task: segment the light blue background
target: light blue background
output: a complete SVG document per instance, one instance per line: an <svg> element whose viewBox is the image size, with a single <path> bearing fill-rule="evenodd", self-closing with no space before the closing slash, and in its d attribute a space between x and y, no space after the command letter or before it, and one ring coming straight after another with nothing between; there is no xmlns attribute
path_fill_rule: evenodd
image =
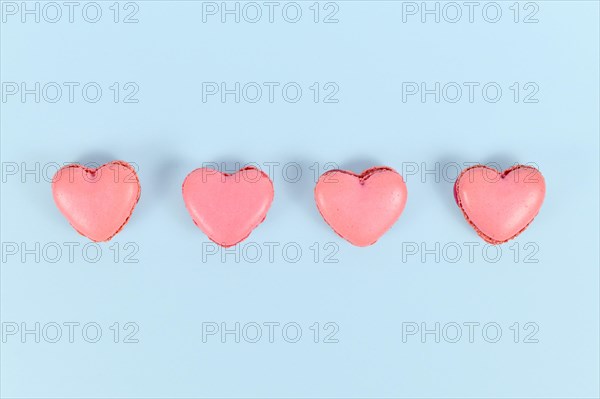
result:
<svg viewBox="0 0 600 399"><path fill-rule="evenodd" d="M138 264L113 263L106 243L101 262L24 263L12 256L1 268L1 322L99 322L107 335L98 343L23 343L14 338L1 345L1 392L2 397L599 397L599 159L599 54L598 3L593 1L541 1L537 24L513 24L508 13L499 24L477 23L402 23L400 2L339 1L338 24L313 24L306 15L300 23L201 23L201 2L174 2L139 2L138 24L89 23L3 23L1 33L1 81L57 81L138 82L140 104L115 104L106 97L97 103L24 103L11 100L1 104L1 157L3 163L96 162L121 159L138 164L143 194L130 222L114 241L139 244ZM317 214L312 197L314 180L307 166L331 161L357 172L372 165L388 165L401 171L403 163L498 162L504 168L516 163L536 162L547 181L547 198L537 219L516 241L537 243L539 263L514 262L507 244L501 262L422 262L417 256L402 262L401 242L480 242L455 205L450 182L406 176L410 200L400 220L376 245L359 249L338 238ZM305 252L300 262L221 262L217 256L202 264L203 234L192 223L183 206L179 188L186 174L206 161L301 163L305 174L299 183L288 183L275 174L276 198L266 220L248 239L254 242L298 242ZM87 242L73 231L53 204L49 183L11 176L1 189L2 242ZM298 103L201 103L202 81L258 81L338 82L339 104L313 104L306 96ZM497 81L506 88L513 82L537 82L539 104L512 103L507 91L499 103L401 102L402 81ZM299 343L221 343L217 338L203 344L200 325L205 322L300 322L305 335ZM406 322L499 322L504 334L500 342L421 343L418 338L402 343L401 325ZM107 326L115 322L136 322L140 327L138 344L112 344ZM339 324L338 344L312 344L309 327L314 321ZM532 321L539 325L538 344L513 343L508 325ZM314 263L308 248L314 242L339 244L338 264Z"/></svg>

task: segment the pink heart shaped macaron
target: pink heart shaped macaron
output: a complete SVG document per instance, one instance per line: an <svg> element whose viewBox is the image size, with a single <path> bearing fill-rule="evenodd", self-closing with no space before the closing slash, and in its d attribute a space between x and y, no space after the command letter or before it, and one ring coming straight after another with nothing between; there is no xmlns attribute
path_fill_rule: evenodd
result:
<svg viewBox="0 0 600 399"><path fill-rule="evenodd" d="M477 165L466 169L460 174L455 183L454 188L455 199L465 218L482 238L487 242L493 244L501 244L514 238L526 229L538 213L545 197L545 181L540 172L534 167L518 165L501 172L482 165Z"/></svg>
<svg viewBox="0 0 600 399"><path fill-rule="evenodd" d="M273 184L267 175L259 169L252 167L246 167L233 174L222 173L211 168L200 168L193 171L185 178L182 187L183 198L187 209L196 225L214 242L224 247L230 247L242 241L264 220L273 200L274 194Z"/></svg>
<svg viewBox="0 0 600 399"><path fill-rule="evenodd" d="M320 176L314 191L315 199L318 209L324 219L338 235L357 246L367 246L376 242L396 221L400 216L405 206L407 198L407 191L406 186L401 175L389 167L375 167L364 171L359 175L343 170L335 170L329 171Z"/></svg>
<svg viewBox="0 0 600 399"><path fill-rule="evenodd" d="M53 198L58 208L77 232L96 242L108 241L121 230L128 221L139 199L141 191L138 177L133 167L128 163L121 161L114 161L97 168L88 168L78 164L69 165L62 168L53 177L52 186Z"/></svg>

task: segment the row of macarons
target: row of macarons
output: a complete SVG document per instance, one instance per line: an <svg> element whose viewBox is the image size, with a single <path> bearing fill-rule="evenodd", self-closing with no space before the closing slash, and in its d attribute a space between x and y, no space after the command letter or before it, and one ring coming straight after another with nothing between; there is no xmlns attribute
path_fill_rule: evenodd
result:
<svg viewBox="0 0 600 399"><path fill-rule="evenodd" d="M397 222L404 210L408 195L407 187L401 175L390 167L381 166L368 169L359 174L339 169L327 171L319 177L313 192L316 205L325 222L341 237L356 246L367 246L373 244ZM537 215L545 198L545 181L539 170L532 166L520 165L501 171L482 165L475 165L463 170L457 178L454 187L455 200L466 220L483 240L492 244L501 244L514 238L526 229ZM183 200L193 222L214 242L224 247L230 247L246 239L256 227L265 220L274 197L274 186L268 175L256 167L246 167L234 173L222 173L214 169L205 167L194 170L186 176L182 186ZM96 168L90 168L77 164L68 165L58 171L52 181L53 198L58 208L75 230L95 242L109 241L127 224L141 195L141 187L138 176L131 165L122 161L113 161Z"/></svg>

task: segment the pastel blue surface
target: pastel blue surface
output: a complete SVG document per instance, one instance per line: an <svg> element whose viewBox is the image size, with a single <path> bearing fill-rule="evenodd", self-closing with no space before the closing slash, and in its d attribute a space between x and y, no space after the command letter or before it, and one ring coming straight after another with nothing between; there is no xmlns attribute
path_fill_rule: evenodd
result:
<svg viewBox="0 0 600 399"><path fill-rule="evenodd" d="M502 18L494 24L482 18L483 1L474 11L472 24L463 5L460 22L446 2L440 2L440 23L412 11L422 2L344 1L320 5L316 24L313 2L297 2L303 14L297 24L285 21L278 4L271 24L261 2L262 20L250 23L255 14L247 5L239 23L210 13L222 3L142 1L119 5L117 24L112 2L99 2L102 13L99 23L88 23L76 7L71 24L64 5L61 20L51 23L56 11L40 3L40 23L4 1L1 30L1 222L1 397L599 397L599 7L596 1L546 1L518 3L517 23L513 2L498 2ZM538 217L517 240L503 245L498 259L465 222L452 197L453 166L489 161L503 168L519 163L535 163L547 180L547 197ZM186 214L180 186L186 174L204 162L217 162L229 169L252 162L272 173L276 198L264 223L232 254L217 251ZM372 247L356 248L337 236L322 220L313 202L314 177L333 164L357 172L374 165L389 165L404 174L410 196L398 223ZM83 248L88 241L72 229L53 204L49 181L57 165L75 161L101 163L115 159L136 163L142 186L142 197L128 225L109 243ZM207 96L204 82L235 84L277 82L273 103L266 94L255 104L252 84L236 103L233 96ZM473 103L466 95L453 104L455 85L449 85L437 104L433 94L408 96L411 83L446 86L448 82L477 82ZM289 81L302 87L302 97L295 103L285 101L280 90ZM93 81L103 89L98 103L86 102L80 88ZM503 89L499 102L487 102L480 90L489 81ZM10 94L24 81L30 90L40 81L39 104L33 95ZM303 330L297 343L292 330L284 338L281 329L287 322ZM240 343L232 333L221 338L221 325L232 329L240 322ZM500 326L502 333L495 344L493 331L482 334L483 325ZM103 329L97 344L92 331L81 332L87 323ZM434 334L421 335L422 328L433 329L440 322L439 342ZM465 322L479 323L471 343ZM71 103L64 82L77 82ZM63 86L63 97L53 104L55 85ZM69 343L67 322L79 323ZM279 323L269 343L267 322ZM296 6L288 4L286 17L293 19ZM132 12L138 23L122 23ZM258 323L263 335L252 343ZM90 261L98 247L102 251L97 262ZM457 324L463 335L453 344ZM55 340L56 324L63 335ZM207 335L217 325L220 333ZM494 7L485 17L494 19Z"/></svg>

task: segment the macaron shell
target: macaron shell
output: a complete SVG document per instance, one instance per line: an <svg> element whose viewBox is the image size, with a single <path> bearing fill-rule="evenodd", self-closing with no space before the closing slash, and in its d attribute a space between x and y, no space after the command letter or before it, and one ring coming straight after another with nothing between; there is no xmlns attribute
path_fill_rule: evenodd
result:
<svg viewBox="0 0 600 399"><path fill-rule="evenodd" d="M343 170L334 170L324 173L319 179L315 188L315 199L319 212L336 233L354 245L359 246L367 246L375 243L399 218L405 206L407 198L407 189L401 175L387 167L376 167L364 171L359 175Z"/></svg>
<svg viewBox="0 0 600 399"><path fill-rule="evenodd" d="M96 242L108 241L122 229L128 221L139 199L141 191L138 177L133 167L124 161L114 161L95 169L76 164L61 168L55 175L52 182L52 189L54 201L59 209L76 231Z"/></svg>
<svg viewBox="0 0 600 399"><path fill-rule="evenodd" d="M247 167L233 174L227 174L208 168L202 168L192 171L186 178L182 186L183 198L187 209L196 225L214 242L224 247L230 247L242 241L265 219L274 197L274 190L272 182L265 173L254 167Z"/></svg>
<svg viewBox="0 0 600 399"><path fill-rule="evenodd" d="M545 181L538 169L528 166L518 165L501 173L494 169L482 165L478 165L464 170L458 178L454 186L455 198L465 218L485 241L492 244L499 244L509 241L525 230L539 212L545 196Z"/></svg>

